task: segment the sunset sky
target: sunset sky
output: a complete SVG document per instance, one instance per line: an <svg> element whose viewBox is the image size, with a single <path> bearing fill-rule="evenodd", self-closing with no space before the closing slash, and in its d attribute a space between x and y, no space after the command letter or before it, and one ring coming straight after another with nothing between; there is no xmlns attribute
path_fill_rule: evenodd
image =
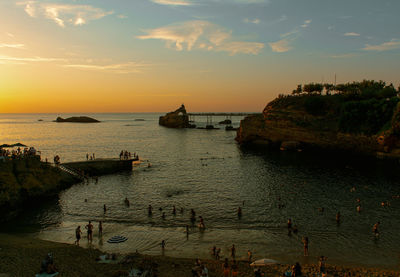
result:
<svg viewBox="0 0 400 277"><path fill-rule="evenodd" d="M400 82L400 0L105 0L46 0L26 1L0 0L0 113L40 112L163 112L172 110L184 103L189 111L216 111L257 112L280 93L289 93L297 84L311 82L333 82L336 73L338 83L366 79L383 80L398 86Z"/></svg>

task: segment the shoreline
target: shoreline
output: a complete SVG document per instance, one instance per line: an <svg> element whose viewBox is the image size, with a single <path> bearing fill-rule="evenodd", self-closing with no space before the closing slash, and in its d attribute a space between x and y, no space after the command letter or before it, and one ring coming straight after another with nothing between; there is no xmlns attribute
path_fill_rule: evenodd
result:
<svg viewBox="0 0 400 277"><path fill-rule="evenodd" d="M13 235L0 232L0 276L33 276L39 271L41 262L49 251L53 253L55 264L62 276L126 276L131 268L138 268L142 267L150 269L157 272L157 276L162 277L188 277L192 276L191 269L194 265L196 259L192 258L179 258L157 255L153 256L140 254L117 254L119 263L98 263L94 260L104 253L96 248L85 248L71 244L54 242L20 235ZM400 269L388 269L380 267L371 267L355 265L344 265L330 264L330 260L327 260L327 268L328 276L332 275L337 276L345 276L346 273L351 273L351 276L400 276ZM222 260L218 261L210 259L201 259L208 269L210 277L215 276L222 276ZM291 264L283 264L270 265L262 268L267 276L281 276ZM303 276L315 276L318 271L317 260L311 257L314 261L310 263L301 263L303 270ZM247 261L238 260L239 272L239 276L247 277L254 276L253 270L249 265Z"/></svg>

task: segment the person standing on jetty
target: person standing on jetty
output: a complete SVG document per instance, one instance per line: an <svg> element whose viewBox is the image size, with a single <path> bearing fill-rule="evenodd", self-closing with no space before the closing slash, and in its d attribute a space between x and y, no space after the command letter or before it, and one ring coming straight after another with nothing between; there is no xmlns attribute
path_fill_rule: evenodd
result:
<svg viewBox="0 0 400 277"><path fill-rule="evenodd" d="M76 239L75 244L79 246L79 242L81 238L81 234L82 232L80 228L80 226L78 226L75 231Z"/></svg>
<svg viewBox="0 0 400 277"><path fill-rule="evenodd" d="M85 227L87 230L87 237L89 242L92 242L93 238L93 224L92 226L91 221L89 221L88 225L85 226Z"/></svg>
<svg viewBox="0 0 400 277"><path fill-rule="evenodd" d="M126 197L124 201L125 205L125 206L130 207L130 203L127 197Z"/></svg>
<svg viewBox="0 0 400 277"><path fill-rule="evenodd" d="M105 204L104 203L103 207L104 215L107 211L107 209Z"/></svg>

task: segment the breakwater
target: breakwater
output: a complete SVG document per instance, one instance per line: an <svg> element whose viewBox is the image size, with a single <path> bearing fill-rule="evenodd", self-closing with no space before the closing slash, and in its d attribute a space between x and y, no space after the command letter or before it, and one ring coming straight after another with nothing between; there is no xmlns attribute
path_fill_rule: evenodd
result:
<svg viewBox="0 0 400 277"><path fill-rule="evenodd" d="M138 161L138 159L121 160L117 159L99 159L95 160L84 161L76 162L71 162L61 164L66 168L71 169L75 172L79 173L83 173L90 176L97 176L111 174L127 170L132 170L132 164L134 161Z"/></svg>

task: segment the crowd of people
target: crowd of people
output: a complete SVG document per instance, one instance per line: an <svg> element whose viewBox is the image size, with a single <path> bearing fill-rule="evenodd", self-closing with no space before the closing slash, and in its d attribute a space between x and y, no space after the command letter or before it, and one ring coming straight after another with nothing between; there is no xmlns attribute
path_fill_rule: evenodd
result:
<svg viewBox="0 0 400 277"><path fill-rule="evenodd" d="M18 149L12 149L0 148L0 160L5 161L5 160L9 160L22 159L28 157L33 157L38 155L40 153L33 147L24 147L23 149L20 147L16 148Z"/></svg>
<svg viewBox="0 0 400 277"><path fill-rule="evenodd" d="M139 156L135 153L137 152L135 152L132 157L132 155L130 151L129 153L127 150L121 150L120 154L119 155L120 160L128 160L132 159L133 156L133 159L139 159Z"/></svg>

